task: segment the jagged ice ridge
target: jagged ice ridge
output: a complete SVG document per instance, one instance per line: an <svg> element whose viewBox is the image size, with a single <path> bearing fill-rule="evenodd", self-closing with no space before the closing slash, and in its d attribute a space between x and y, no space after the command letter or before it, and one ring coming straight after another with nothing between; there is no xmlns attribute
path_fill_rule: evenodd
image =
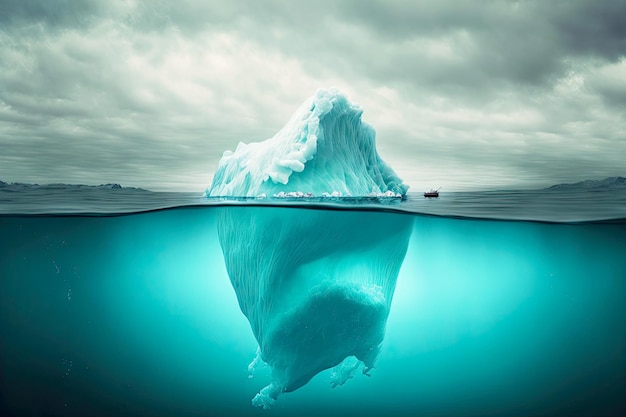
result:
<svg viewBox="0 0 626 417"><path fill-rule="evenodd" d="M255 197L261 194L271 195L281 192L302 192L320 196L324 193L338 192L343 195L362 196L390 191L396 194L405 195L408 188L388 165L379 156L375 146L375 130L361 119L363 111L358 105L350 103L342 93L335 89L320 89L298 109L285 126L273 137L262 142L249 144L239 143L235 151L225 151L220 161L211 185L206 191L207 196Z"/></svg>

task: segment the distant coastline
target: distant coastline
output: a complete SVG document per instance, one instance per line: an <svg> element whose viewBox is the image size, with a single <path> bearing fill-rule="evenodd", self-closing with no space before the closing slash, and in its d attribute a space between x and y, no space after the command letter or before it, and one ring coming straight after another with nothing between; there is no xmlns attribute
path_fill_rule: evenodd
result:
<svg viewBox="0 0 626 417"><path fill-rule="evenodd" d="M36 184L16 182L8 183L0 180L0 189L3 189L11 191L21 191L38 189L57 190L83 190L87 189L100 190L128 190L149 192L149 190L136 187L124 187L117 183L109 183L97 185L73 184L56 183L48 184Z"/></svg>
<svg viewBox="0 0 626 417"><path fill-rule="evenodd" d="M616 176L618 177L609 177L599 180L587 180L581 181L574 183L566 183L554 185L546 188L543 190L563 190L586 189L595 190L599 189L603 189L626 188L626 177Z"/></svg>

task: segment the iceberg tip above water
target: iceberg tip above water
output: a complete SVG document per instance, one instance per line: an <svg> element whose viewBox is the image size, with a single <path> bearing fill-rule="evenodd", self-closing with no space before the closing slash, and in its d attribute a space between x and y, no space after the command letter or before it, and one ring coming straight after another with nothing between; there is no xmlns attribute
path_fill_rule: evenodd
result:
<svg viewBox="0 0 626 417"><path fill-rule="evenodd" d="M211 185L205 192L208 197L255 197L262 194L271 195L285 193L301 192L315 196L336 193L343 195L362 196L385 194L405 195L408 188L390 167L380 158L375 145L375 130L361 119L363 111L358 105L351 103L343 93L336 89L319 89L313 96L304 102L287 123L275 136L262 142L245 144L240 142L235 151L225 151L220 161Z"/></svg>

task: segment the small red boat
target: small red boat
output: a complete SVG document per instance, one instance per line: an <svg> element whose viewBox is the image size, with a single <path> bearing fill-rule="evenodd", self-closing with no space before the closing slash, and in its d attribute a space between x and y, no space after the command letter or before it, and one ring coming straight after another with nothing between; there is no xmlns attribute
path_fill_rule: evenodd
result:
<svg viewBox="0 0 626 417"><path fill-rule="evenodd" d="M439 190L441 187L436 190L431 189L430 191L424 193L424 197L429 198L435 198L439 197Z"/></svg>

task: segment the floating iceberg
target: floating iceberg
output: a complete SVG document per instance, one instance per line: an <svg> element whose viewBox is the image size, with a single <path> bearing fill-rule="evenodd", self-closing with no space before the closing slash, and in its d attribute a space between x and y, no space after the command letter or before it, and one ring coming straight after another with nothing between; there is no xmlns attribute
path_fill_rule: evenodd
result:
<svg viewBox="0 0 626 417"><path fill-rule="evenodd" d="M385 327L398 274L407 250L413 220L412 216L392 213L277 207L231 206L218 208L217 228L227 270L241 309L248 319L259 346L257 356L250 365L250 371L261 361L271 367L272 381L253 398L253 405L268 408L281 393L292 391L304 385L319 372L332 368L331 386L344 384L361 366L365 375L373 367L384 337ZM336 90L319 90L314 97L305 103L278 134L265 142L238 146L235 153L224 153L207 196L291 196L336 196L405 195L407 187L379 157L374 146L374 129L361 121L361 110Z"/></svg>
<svg viewBox="0 0 626 417"><path fill-rule="evenodd" d="M239 143L235 151L225 151L220 161L211 185L206 191L207 196L253 197L263 194L269 195L299 191L317 196L334 192L342 195L363 196L371 194L383 194L389 191L395 194L405 195L408 188L379 156L375 147L375 130L361 119L362 111L360 107L349 102L345 96L335 89L326 90L320 89L296 111L284 128L273 137L262 142L249 144Z"/></svg>

